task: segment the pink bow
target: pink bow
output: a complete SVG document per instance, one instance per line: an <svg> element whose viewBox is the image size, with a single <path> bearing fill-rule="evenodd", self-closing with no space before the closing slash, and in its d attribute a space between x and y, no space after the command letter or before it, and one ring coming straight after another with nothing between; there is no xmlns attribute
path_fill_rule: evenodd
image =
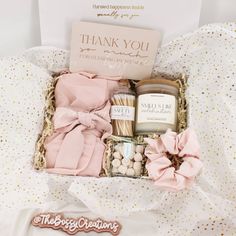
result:
<svg viewBox="0 0 236 236"><path fill-rule="evenodd" d="M154 180L156 185L160 188L167 190L173 191L177 191L188 187L192 185L196 177L200 171L202 167L202 163L199 159L200 153L200 147L195 133L192 129L188 129L178 135L170 130L169 130L164 134L160 136L157 140L146 138L145 140L148 144L145 150L145 155L149 158L146 166L150 178ZM169 154L174 155L180 158L183 158L183 162L180 166L178 170L171 166L172 164L168 157Z"/></svg>
<svg viewBox="0 0 236 236"><path fill-rule="evenodd" d="M112 132L112 128L110 124L110 117L106 114L109 114L110 104L108 101L104 107L91 112L79 112L66 107L57 107L53 118L54 127L55 131L66 133L71 131L76 125L81 125L82 130L87 129L95 129L95 128L102 133L104 133L103 137L102 135L102 140L109 136Z"/></svg>
<svg viewBox="0 0 236 236"><path fill-rule="evenodd" d="M76 175L82 173L90 165L90 169L98 163L92 163L91 157L95 155L94 154L98 140L96 140L102 136L101 140L103 140L109 136L112 132L112 127L110 123L110 119L109 114L110 105L109 100L105 105L105 106L89 113L87 112L78 112L70 108L66 107L57 107L53 119L55 132L64 135L63 140L59 148L54 168L47 170L50 172L55 173L74 174ZM93 172L95 173L101 168L96 167ZM95 175L99 176L99 172ZM81 160L81 155L83 157Z"/></svg>
<svg viewBox="0 0 236 236"><path fill-rule="evenodd" d="M58 107L54 115L54 126L55 130L58 130L62 128L70 126L74 127L76 123L77 124L80 124L87 127L88 128L94 128L95 126L95 121L94 123L95 116L93 113L77 112L69 108L62 107Z"/></svg>

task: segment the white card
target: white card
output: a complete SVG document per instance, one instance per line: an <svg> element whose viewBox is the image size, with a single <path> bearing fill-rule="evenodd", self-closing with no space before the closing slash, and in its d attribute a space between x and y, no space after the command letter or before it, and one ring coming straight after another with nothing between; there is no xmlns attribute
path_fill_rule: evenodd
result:
<svg viewBox="0 0 236 236"><path fill-rule="evenodd" d="M156 30L160 32L163 36L163 44L178 36L198 28L201 6L201 0L68 0L39 0L40 21L41 29L41 37L42 45L55 46L69 50L71 33L72 22L79 21L88 21L133 27L138 27Z"/></svg>

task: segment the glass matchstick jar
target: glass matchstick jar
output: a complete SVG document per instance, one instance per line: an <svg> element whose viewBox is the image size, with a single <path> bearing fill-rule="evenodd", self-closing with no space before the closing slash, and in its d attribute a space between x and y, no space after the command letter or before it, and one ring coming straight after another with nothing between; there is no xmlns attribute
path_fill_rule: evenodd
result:
<svg viewBox="0 0 236 236"><path fill-rule="evenodd" d="M121 81L120 86L111 99L111 118L113 131L113 135L118 136L129 137L133 137L134 133L135 108L135 100L136 100L135 96L135 92L130 89L128 80L125 80Z"/></svg>

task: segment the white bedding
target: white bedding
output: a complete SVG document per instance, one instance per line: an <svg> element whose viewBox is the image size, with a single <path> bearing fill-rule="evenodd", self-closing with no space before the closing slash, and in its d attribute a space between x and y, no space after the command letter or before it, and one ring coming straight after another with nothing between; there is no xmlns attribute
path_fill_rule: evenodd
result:
<svg viewBox="0 0 236 236"><path fill-rule="evenodd" d="M34 152L34 145L42 126L44 101L43 92L51 78L50 73L67 67L68 61L68 52L58 49L41 47L28 50L20 57L0 59L0 177L0 229L1 235L37 236L47 232L51 235L52 231L29 227L30 218L33 213L44 210L59 211L64 210L67 214L88 215L93 218L99 215L109 219L117 217L123 226L121 235L156 235L160 236L204 235L236 235L236 167L236 48L236 23L209 25L175 40L159 49L153 73L168 73L174 75L181 73L187 74L189 78L188 100L189 104L189 125L195 129L198 135L202 150L201 158L204 163L203 172L191 190L187 190L176 193L163 192L159 191L149 181L124 178L103 178L99 179L84 177L67 177L35 172L31 166L32 157ZM53 231L53 235L63 235L62 233Z"/></svg>

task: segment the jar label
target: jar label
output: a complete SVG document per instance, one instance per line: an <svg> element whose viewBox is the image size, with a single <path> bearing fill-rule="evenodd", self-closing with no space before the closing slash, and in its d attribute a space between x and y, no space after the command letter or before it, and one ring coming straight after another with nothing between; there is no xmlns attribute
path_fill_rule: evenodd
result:
<svg viewBox="0 0 236 236"><path fill-rule="evenodd" d="M172 95L163 94L157 93L150 93L152 94L147 94L139 95L137 102L137 123L148 123L152 122L165 123L172 124L174 125L176 121L176 106L177 104L176 97Z"/></svg>
<svg viewBox="0 0 236 236"><path fill-rule="evenodd" d="M134 121L135 117L135 108L130 106L121 106L113 105L111 108L111 119L114 120L125 120Z"/></svg>

